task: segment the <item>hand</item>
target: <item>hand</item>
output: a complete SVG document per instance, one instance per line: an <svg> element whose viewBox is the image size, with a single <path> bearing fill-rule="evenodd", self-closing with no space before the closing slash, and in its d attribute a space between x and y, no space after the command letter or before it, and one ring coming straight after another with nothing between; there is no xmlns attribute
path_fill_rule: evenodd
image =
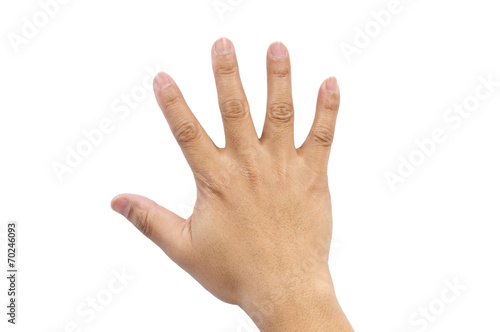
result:
<svg viewBox="0 0 500 332"><path fill-rule="evenodd" d="M234 46L229 40L222 38L217 41L212 49L213 68L226 139L226 148L218 148L208 136L187 105L176 83L166 73L159 73L154 80L155 94L159 105L193 172L197 187L197 198L192 216L185 220L147 198L130 194L122 194L113 199L112 208L123 215L156 244L175 262L189 273L209 291L224 302L240 305L263 331L352 331L336 299L328 264L332 227L331 202L327 178L327 167L340 98L336 78L328 78L320 87L315 118L310 132L302 147L295 149L293 133L294 110L292 100L290 59L286 47L280 43L273 43L267 52L268 95L267 112L262 136L260 140L253 125L247 100L240 80Z"/></svg>

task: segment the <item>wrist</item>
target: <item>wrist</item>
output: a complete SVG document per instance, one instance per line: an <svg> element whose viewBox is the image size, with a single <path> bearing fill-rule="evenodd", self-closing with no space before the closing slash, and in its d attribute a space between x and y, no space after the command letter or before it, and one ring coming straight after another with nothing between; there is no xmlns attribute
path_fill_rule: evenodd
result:
<svg viewBox="0 0 500 332"><path fill-rule="evenodd" d="M337 300L332 280L328 268L313 275L294 275L290 278L278 278L279 283L274 283L274 287L262 288L258 291L252 292L252 295L247 297L240 306L251 318L262 332L301 331L353 331L344 314Z"/></svg>

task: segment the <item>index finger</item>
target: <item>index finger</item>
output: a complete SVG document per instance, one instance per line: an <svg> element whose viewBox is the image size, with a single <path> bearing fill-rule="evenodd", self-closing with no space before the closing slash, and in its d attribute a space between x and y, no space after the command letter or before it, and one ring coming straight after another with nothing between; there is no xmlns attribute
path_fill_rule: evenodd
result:
<svg viewBox="0 0 500 332"><path fill-rule="evenodd" d="M218 149L203 128L189 108L180 90L172 78L168 75L164 73L160 73L155 77L154 84L154 90L157 101L170 127L172 132L183 152L187 161L193 170L197 169L216 153Z"/></svg>

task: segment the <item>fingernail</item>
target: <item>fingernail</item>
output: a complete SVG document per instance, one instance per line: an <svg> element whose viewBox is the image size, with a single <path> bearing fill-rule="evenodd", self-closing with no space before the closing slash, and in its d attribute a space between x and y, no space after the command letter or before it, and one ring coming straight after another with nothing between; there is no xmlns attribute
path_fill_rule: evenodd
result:
<svg viewBox="0 0 500 332"><path fill-rule="evenodd" d="M166 74L162 72L156 75L154 82L158 89L163 89L167 87L172 84L170 77Z"/></svg>
<svg viewBox="0 0 500 332"><path fill-rule="evenodd" d="M115 198L112 202L112 208L115 212L119 213L125 217L126 218L128 218L129 213L130 209L130 204L126 199L122 198Z"/></svg>
<svg viewBox="0 0 500 332"><path fill-rule="evenodd" d="M231 46L227 38L222 38L218 39L215 44L215 48L216 52L220 55L224 55L230 53L231 51Z"/></svg>
<svg viewBox="0 0 500 332"><path fill-rule="evenodd" d="M337 90L337 82L335 77L331 77L327 79L326 86L326 91L330 93L335 93Z"/></svg>
<svg viewBox="0 0 500 332"><path fill-rule="evenodd" d="M272 44L271 49L271 55L276 58L280 58L285 56L286 54L286 49L283 43L279 42L276 42Z"/></svg>

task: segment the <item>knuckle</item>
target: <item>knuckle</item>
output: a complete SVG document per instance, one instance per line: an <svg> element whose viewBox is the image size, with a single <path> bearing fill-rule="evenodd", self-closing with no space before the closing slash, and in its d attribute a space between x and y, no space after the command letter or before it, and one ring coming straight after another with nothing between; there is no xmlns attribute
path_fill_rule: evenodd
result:
<svg viewBox="0 0 500 332"><path fill-rule="evenodd" d="M227 175L221 172L219 174L218 172L214 173L207 172L205 173L197 173L195 177L198 185L198 189L201 194L206 197L213 199L224 200L230 186Z"/></svg>
<svg viewBox="0 0 500 332"><path fill-rule="evenodd" d="M248 110L243 101L239 100L229 100L224 102L221 106L221 113L224 118L229 119L239 119L243 118L248 114Z"/></svg>
<svg viewBox="0 0 500 332"><path fill-rule="evenodd" d="M261 182L261 175L257 166L246 165L242 167L241 166L240 171L241 173L248 183L255 185Z"/></svg>
<svg viewBox="0 0 500 332"><path fill-rule="evenodd" d="M273 122L280 123L285 123L290 122L293 118L294 113L293 108L293 106L289 103L284 103L277 103L270 105L270 106L268 114L269 119Z"/></svg>
<svg viewBox="0 0 500 332"><path fill-rule="evenodd" d="M288 78L290 75L290 68L287 66L275 66L271 71L272 76L276 78L283 79Z"/></svg>
<svg viewBox="0 0 500 332"><path fill-rule="evenodd" d="M147 238L151 237L153 228L154 212L154 210L159 206L157 205L154 206L149 208L140 213L136 226Z"/></svg>
<svg viewBox="0 0 500 332"><path fill-rule="evenodd" d="M308 176L305 188L306 188L308 192L328 192L329 187L328 184L328 179L326 166L326 164L324 168L322 167L318 170L313 171L308 173Z"/></svg>
<svg viewBox="0 0 500 332"><path fill-rule="evenodd" d="M179 143L189 143L198 140L201 136L201 131L198 127L194 122L190 121L183 120L177 124L175 128L174 135L176 139Z"/></svg>
<svg viewBox="0 0 500 332"><path fill-rule="evenodd" d="M325 146L329 146L331 145L333 141L334 133L332 129L325 126L324 125L320 125L319 127L314 130L313 135L314 142L319 145Z"/></svg>
<svg viewBox="0 0 500 332"><path fill-rule="evenodd" d="M181 102L182 98L179 93L172 93L174 94L169 94L164 97L163 102L164 107L167 109L179 104Z"/></svg>
<svg viewBox="0 0 500 332"><path fill-rule="evenodd" d="M339 107L340 103L338 98L334 98L324 103L323 107L328 111L330 111L336 113L339 109Z"/></svg>
<svg viewBox="0 0 500 332"><path fill-rule="evenodd" d="M254 185L260 182L262 178L262 171L261 173L262 163L258 157L258 153L252 149L249 149L242 154L242 158L239 163L236 172L239 176L243 176L249 183Z"/></svg>
<svg viewBox="0 0 500 332"><path fill-rule="evenodd" d="M236 75L238 71L237 65L230 61L225 61L220 63L216 66L214 71L216 76L229 76Z"/></svg>

